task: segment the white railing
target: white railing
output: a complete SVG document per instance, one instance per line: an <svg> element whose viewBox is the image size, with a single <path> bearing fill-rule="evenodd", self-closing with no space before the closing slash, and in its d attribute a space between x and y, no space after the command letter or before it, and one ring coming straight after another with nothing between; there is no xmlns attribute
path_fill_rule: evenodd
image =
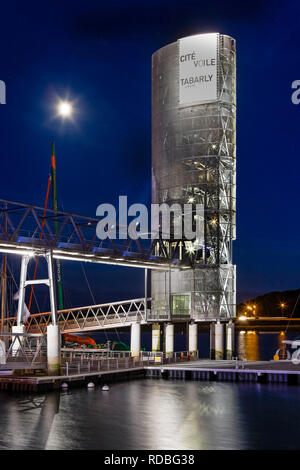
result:
<svg viewBox="0 0 300 470"><path fill-rule="evenodd" d="M196 360L197 356L187 351L175 352L171 354L167 354L160 352L142 352L138 358L131 357L129 352L110 352L99 354L76 351L63 355L62 362L62 374L67 376L76 375L83 375L88 373L103 372L136 368L143 368L152 365L159 365L183 362L190 360Z"/></svg>
<svg viewBox="0 0 300 470"><path fill-rule="evenodd" d="M95 305L76 308L61 310L57 312L57 322L60 326L61 332L70 333L74 332L99 330L111 328L129 326L134 322L146 323L147 312L145 306L151 299L140 298L131 300ZM26 331L32 333L38 333L45 334L47 326L51 323L51 312L37 314L31 314L26 325ZM11 330L16 324L16 317L5 318L5 325Z"/></svg>
<svg viewBox="0 0 300 470"><path fill-rule="evenodd" d="M2 338L0 342L0 370L21 369L43 369L47 367L46 343L46 339L44 335L40 334L16 333L1 333L0 338Z"/></svg>

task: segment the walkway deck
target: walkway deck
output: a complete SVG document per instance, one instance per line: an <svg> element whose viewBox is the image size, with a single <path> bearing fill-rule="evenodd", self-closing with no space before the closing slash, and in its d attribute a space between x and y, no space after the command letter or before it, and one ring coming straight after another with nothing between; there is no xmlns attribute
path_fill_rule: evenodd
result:
<svg viewBox="0 0 300 470"><path fill-rule="evenodd" d="M176 379L209 380L243 382L278 383L300 384L300 364L294 364L289 361L238 361L199 360L189 362L157 366L145 366L146 376Z"/></svg>
<svg viewBox="0 0 300 470"><path fill-rule="evenodd" d="M44 376L36 377L32 376L28 377L4 376L0 377L0 390L24 392L40 392L61 389L62 382L66 382L70 388L82 386L85 386L91 381L96 384L100 384L109 383L117 381L128 380L140 377L144 377L145 373L143 367L132 367L127 369L112 370L97 372L89 372L78 374L55 376Z"/></svg>

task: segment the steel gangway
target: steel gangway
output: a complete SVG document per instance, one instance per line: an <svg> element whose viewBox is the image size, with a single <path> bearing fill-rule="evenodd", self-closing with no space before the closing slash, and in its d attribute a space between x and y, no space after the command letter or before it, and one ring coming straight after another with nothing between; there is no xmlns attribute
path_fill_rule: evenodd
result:
<svg viewBox="0 0 300 470"><path fill-rule="evenodd" d="M140 298L129 300L88 306L61 310L57 310L57 324L59 325L61 333L75 333L118 328L128 327L134 322L145 324L147 321L151 299ZM46 313L31 314L25 326L27 333L36 334L46 334L47 326L52 322L51 312L44 312ZM17 317L10 317L5 319L6 330L11 331L13 327L17 325Z"/></svg>
<svg viewBox="0 0 300 470"><path fill-rule="evenodd" d="M144 240L127 238L123 240L115 240L109 237L104 240L98 239L96 229L99 219L87 217L70 213L46 209L36 206L0 199L0 252L28 255L44 256L50 249L52 258L94 263L111 264L127 266L138 268L163 270L172 269L184 269L190 267L190 263L187 259L183 260L178 259L178 255L176 250L169 254L161 238ZM59 231L55 230L58 223ZM156 250L159 244L160 249Z"/></svg>

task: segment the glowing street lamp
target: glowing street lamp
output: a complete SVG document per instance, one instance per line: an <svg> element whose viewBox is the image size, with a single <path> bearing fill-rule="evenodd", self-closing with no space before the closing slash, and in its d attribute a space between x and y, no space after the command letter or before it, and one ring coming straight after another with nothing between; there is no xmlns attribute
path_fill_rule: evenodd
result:
<svg viewBox="0 0 300 470"><path fill-rule="evenodd" d="M281 312L281 314L283 317L283 313L287 306L286 303L282 302L280 304Z"/></svg>

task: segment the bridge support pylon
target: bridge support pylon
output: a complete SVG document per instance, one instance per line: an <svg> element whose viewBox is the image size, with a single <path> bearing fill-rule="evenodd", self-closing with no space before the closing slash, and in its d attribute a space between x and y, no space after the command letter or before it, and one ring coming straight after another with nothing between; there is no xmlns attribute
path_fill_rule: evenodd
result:
<svg viewBox="0 0 300 470"><path fill-rule="evenodd" d="M234 325L232 321L228 321L230 322L226 324L226 358L227 360L231 360L233 356L234 352L234 332L235 330Z"/></svg>
<svg viewBox="0 0 300 470"><path fill-rule="evenodd" d="M215 323L211 322L213 323L210 323L210 359L213 360L215 359Z"/></svg>
<svg viewBox="0 0 300 470"><path fill-rule="evenodd" d="M61 355L61 337L60 332L59 325L47 325L47 351L48 375L60 375Z"/></svg>
<svg viewBox="0 0 300 470"><path fill-rule="evenodd" d="M131 356L137 359L138 359L140 355L141 345L141 324L137 322L131 324L131 336L130 340L131 350Z"/></svg>
<svg viewBox="0 0 300 470"><path fill-rule="evenodd" d="M195 357L198 353L198 327L197 323L192 323L188 324L188 350L190 354Z"/></svg>
<svg viewBox="0 0 300 470"><path fill-rule="evenodd" d="M156 352L160 351L160 324L152 324L152 352Z"/></svg>
<svg viewBox="0 0 300 470"><path fill-rule="evenodd" d="M215 325L215 359L218 360L222 360L224 357L224 343L224 326L219 320Z"/></svg>
<svg viewBox="0 0 300 470"><path fill-rule="evenodd" d="M43 284L47 285L49 289L50 304L51 310L51 316L52 324L47 326L47 351L48 373L52 375L57 375L60 373L61 353L61 338L58 324L57 323L57 313L56 296L55 281L53 271L53 260L52 251L48 250L41 255L47 260L48 274L48 278L44 279L27 280L28 263L31 257L27 254L22 256L22 257L19 292L19 296L17 318L17 326L12 327L12 332L17 333L25 333L25 323L27 319L26 315L25 296L26 287L30 285ZM13 350L17 351L20 347L19 341L16 341Z"/></svg>
<svg viewBox="0 0 300 470"><path fill-rule="evenodd" d="M167 323L165 326L165 351L166 357L172 357L174 353L174 324L170 323Z"/></svg>

